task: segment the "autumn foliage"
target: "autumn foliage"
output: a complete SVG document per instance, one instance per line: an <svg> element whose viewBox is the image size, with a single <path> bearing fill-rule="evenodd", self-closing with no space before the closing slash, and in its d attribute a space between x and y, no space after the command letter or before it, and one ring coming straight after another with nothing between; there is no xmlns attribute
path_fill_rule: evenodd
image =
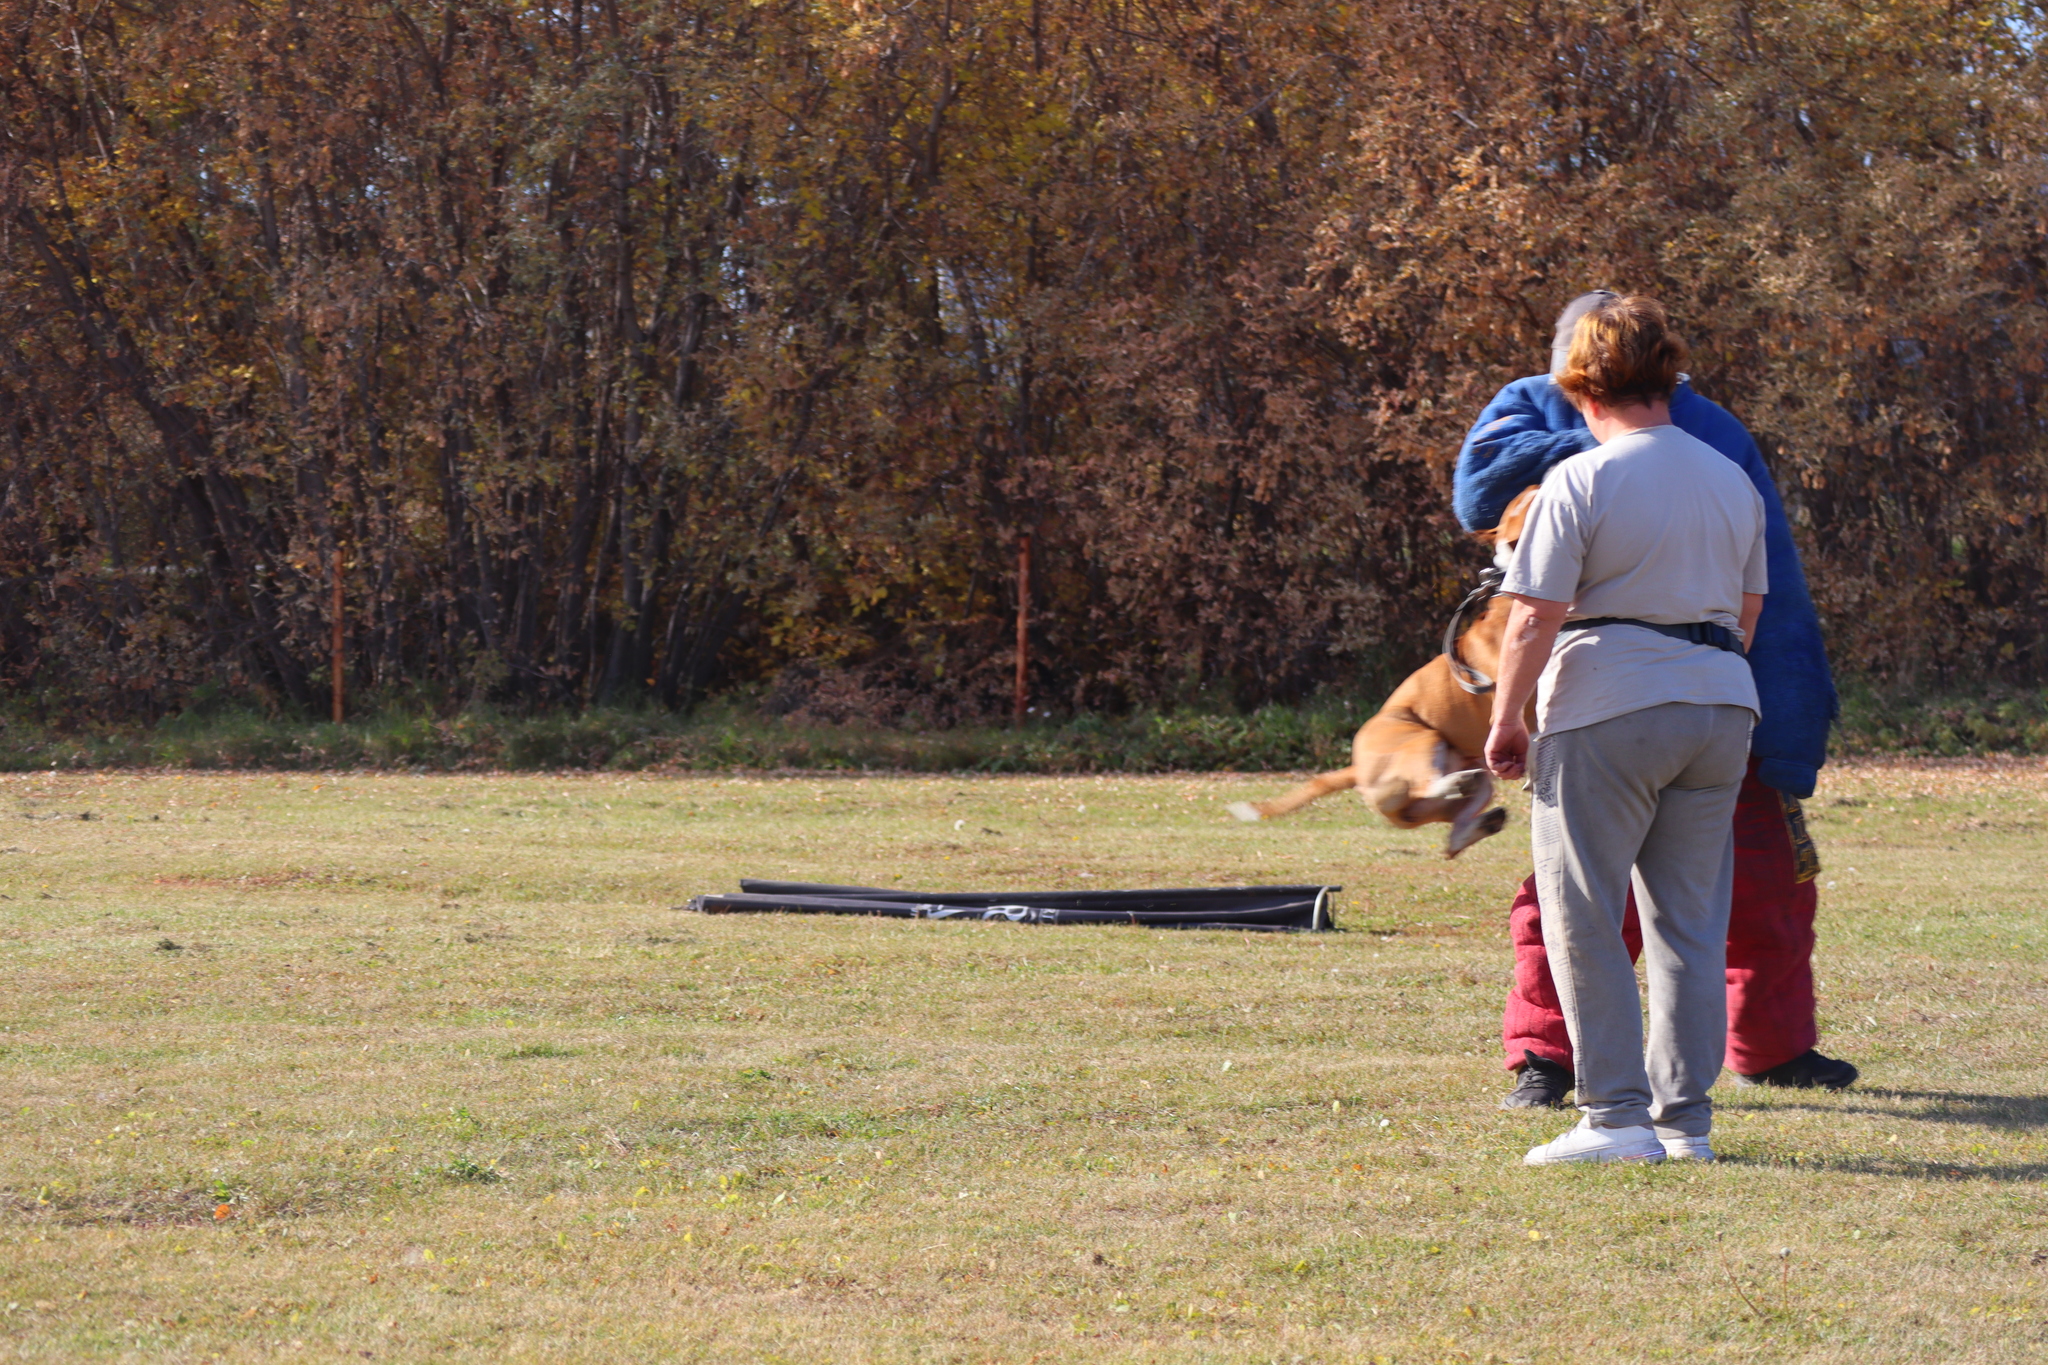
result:
<svg viewBox="0 0 2048 1365"><path fill-rule="evenodd" d="M1858 3L959 0L896 6L843 1L0 0L0 317L0 637L10 684L106 715L162 713L210 685L324 709L337 573L348 686L542 705L646 696L677 706L733 681L778 679L790 706L829 691L938 721L989 714L1006 701L1017 536L1034 535L1034 691L1055 706L1116 707L1208 689L1248 704L1415 663L1480 558L1448 516L1448 467L1468 422L1500 382L1541 368L1555 308L1601 283L1662 296L1694 349L1694 380L1755 430L1785 492L1840 666L1884 678L2042 678L2048 599L2048 449L2041 440L2048 134L2033 5Z"/></svg>

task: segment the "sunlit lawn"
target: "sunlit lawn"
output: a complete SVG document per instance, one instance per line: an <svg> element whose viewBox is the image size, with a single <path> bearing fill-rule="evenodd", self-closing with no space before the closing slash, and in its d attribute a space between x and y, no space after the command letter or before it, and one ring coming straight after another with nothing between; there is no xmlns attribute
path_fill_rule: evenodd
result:
<svg viewBox="0 0 2048 1365"><path fill-rule="evenodd" d="M1264 826L1235 825L1222 804L1282 788L1272 776L1084 779L39 774L0 780L0 1083L8 1134L0 1155L0 1357L948 1361L2019 1360L2048 1352L2048 1103L2041 910L2048 881L2048 767L2032 764L1837 767L1811 808L1823 853L1823 1046L1862 1065L1866 1082L1844 1097L1722 1089L1718 1166L1528 1171L1517 1159L1569 1119L1499 1112L1498 1009L1509 969L1503 908L1526 863L1526 823L1447 864L1436 837L1370 824L1352 797ZM1340 934L1288 936L686 914L681 902L746 875L999 890L1317 880L1343 884Z"/></svg>

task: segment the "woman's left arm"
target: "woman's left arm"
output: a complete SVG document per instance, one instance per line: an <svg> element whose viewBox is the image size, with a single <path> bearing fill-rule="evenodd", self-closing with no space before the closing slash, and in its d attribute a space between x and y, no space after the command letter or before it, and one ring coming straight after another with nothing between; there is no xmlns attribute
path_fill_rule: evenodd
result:
<svg viewBox="0 0 2048 1365"><path fill-rule="evenodd" d="M1739 620L1739 626L1743 637L1744 653L1748 652L1755 641L1755 628L1764 603L1765 594L1743 592Z"/></svg>
<svg viewBox="0 0 2048 1365"><path fill-rule="evenodd" d="M1495 692L1491 727L1486 743L1485 762L1495 776L1505 781L1525 776L1530 737L1524 717L1528 701L1534 693L1571 603L1511 594L1514 602L1506 624Z"/></svg>

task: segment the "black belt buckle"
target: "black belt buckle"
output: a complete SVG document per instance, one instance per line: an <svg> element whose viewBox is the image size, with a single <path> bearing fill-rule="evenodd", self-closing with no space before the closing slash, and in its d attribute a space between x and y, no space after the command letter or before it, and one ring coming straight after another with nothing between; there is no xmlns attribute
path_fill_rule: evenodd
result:
<svg viewBox="0 0 2048 1365"><path fill-rule="evenodd" d="M1708 645L1729 652L1741 652L1733 631L1714 622L1689 623L1689 632L1697 643Z"/></svg>

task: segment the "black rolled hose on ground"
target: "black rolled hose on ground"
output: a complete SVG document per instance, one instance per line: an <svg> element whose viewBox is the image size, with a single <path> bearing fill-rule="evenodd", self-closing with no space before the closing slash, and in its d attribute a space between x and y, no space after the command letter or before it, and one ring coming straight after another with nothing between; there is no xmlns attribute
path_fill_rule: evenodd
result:
<svg viewBox="0 0 2048 1365"><path fill-rule="evenodd" d="M870 887L742 879L742 893L699 895L686 908L705 913L773 913L849 914L922 919L968 919L1037 924L1126 924L1146 927L1281 932L1335 929L1328 900L1340 887L1324 885L1002 893L930 893Z"/></svg>

